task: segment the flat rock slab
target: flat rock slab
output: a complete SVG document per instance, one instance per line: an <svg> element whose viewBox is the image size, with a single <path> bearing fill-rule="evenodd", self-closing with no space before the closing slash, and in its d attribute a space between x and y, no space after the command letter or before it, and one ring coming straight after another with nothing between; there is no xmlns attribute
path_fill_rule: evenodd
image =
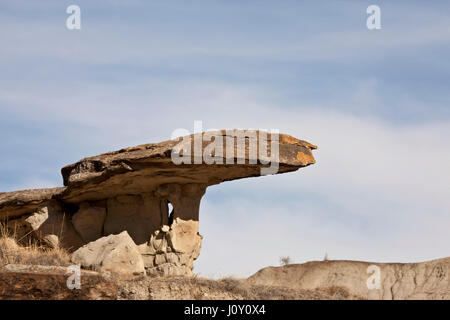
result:
<svg viewBox="0 0 450 320"><path fill-rule="evenodd" d="M33 189L28 190L0 193L0 220L8 218L12 218L20 216L25 213L30 213L44 206L57 196L61 195L65 188L61 187L59 188Z"/></svg>
<svg viewBox="0 0 450 320"><path fill-rule="evenodd" d="M8 264L0 268L1 272L10 273L25 273L42 274L61 275L65 275L72 274L68 267L58 266L33 265L15 264ZM87 270L80 269L81 276L100 276L101 274L95 271Z"/></svg>
<svg viewBox="0 0 450 320"><path fill-rule="evenodd" d="M270 134L263 134L259 131L249 130L222 130L217 132L201 133L159 143L151 143L123 149L83 159L73 164L64 167L61 171L65 187L29 190L0 193L0 221L18 217L25 214L33 212L52 201L59 201L65 204L79 204L85 201L94 201L107 199L122 195L150 193L160 185L173 183L180 184L199 184L207 186L242 178L261 176L261 169L269 167L274 163L264 164L258 149L258 153L253 153L253 146L258 145L263 141L267 144L267 155L271 154L272 141L277 140ZM316 162L311 152L318 147L307 142L285 134L279 134L279 156L276 164L278 168L277 173L282 173L294 171ZM215 155L216 149L211 154L217 160L222 159L223 164L207 164L203 161L199 164L194 164L194 156L191 164L182 163L177 165L172 160L172 152L174 148L185 142L188 137L190 142L192 153L194 153L196 141L200 141L202 155L212 142L222 138L223 144L223 150L222 155ZM243 145L238 143L237 135L246 141ZM204 139L207 134L215 136L211 139ZM234 141L227 150L227 141Z"/></svg>
<svg viewBox="0 0 450 320"><path fill-rule="evenodd" d="M226 131L222 130L208 134L223 139L223 153L215 158L224 164L206 164L204 160L198 164L194 164L194 153L196 141L200 141L202 155L213 140L205 138L206 132L156 144L147 144L115 151L84 159L63 168L62 172L64 183L67 187L60 196L65 202L74 203L82 201L90 201L103 199L123 194L138 194L154 190L156 186L168 183L196 183L208 186L227 181L249 177L261 176L261 168L266 168L271 165L262 163L260 153L255 154L251 153L252 146L259 145L263 139L267 145L268 153L271 153L272 135L260 134L260 131L244 131L240 130ZM317 147L305 141L283 134L279 134L279 156L277 164L279 168L276 173L283 173L297 170L316 162L311 151ZM192 160L191 164L175 164L172 160L172 149L180 144L185 138L189 138ZM227 149L226 138L235 139L231 148ZM238 144L236 136L244 137L245 144Z"/></svg>

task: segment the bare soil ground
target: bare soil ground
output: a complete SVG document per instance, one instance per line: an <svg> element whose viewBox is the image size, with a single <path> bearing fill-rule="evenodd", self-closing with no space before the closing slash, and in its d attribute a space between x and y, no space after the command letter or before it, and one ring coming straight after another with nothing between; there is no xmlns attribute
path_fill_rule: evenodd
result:
<svg viewBox="0 0 450 320"><path fill-rule="evenodd" d="M76 299L104 299L133 300L211 300L219 299L226 300L249 300L272 299L282 300L291 299L355 299L362 298L350 294L347 290L338 287L310 290L303 290L251 284L245 279L233 279L229 278L218 280L214 280L198 278L176 277L156 278L143 277L124 279L109 276L105 277L96 272L83 272L81 279L81 288L69 290L66 284L68 276L64 267L47 267L16 265L9 265L0 269L0 299Z"/></svg>
<svg viewBox="0 0 450 320"><path fill-rule="evenodd" d="M47 248L33 243L25 247L18 245L14 236L3 234L0 238L0 299L108 299L129 300L207 300L211 299L248 300L274 299L281 300L310 300L395 299L450 299L450 257L421 263L375 263L352 261L318 261L301 264L291 264L281 267L269 267L262 269L247 279L224 278L219 280L214 280L197 277L172 277L154 278L141 276L125 278L109 274L101 274L95 271L81 270L81 289L69 289L67 285L68 278L71 274L67 268L70 264L70 257L67 252L58 248ZM367 268L374 265L379 268L381 289L369 290L366 282L371 275Z"/></svg>
<svg viewBox="0 0 450 320"><path fill-rule="evenodd" d="M246 279L225 278L218 280L214 280L195 277L171 277L159 278L141 277L125 278L112 275L103 275L97 272L84 270L81 275L81 289L68 289L67 282L70 273L67 268L70 264L70 255L65 251L59 248L49 248L37 243L30 243L26 246L18 245L14 234L8 234L2 229L0 236L0 299L125 299L156 300L185 299L193 300L216 299L231 299L235 300L250 299L355 299L362 298L351 294L347 290L335 286L311 290L295 289L268 285L252 284Z"/></svg>

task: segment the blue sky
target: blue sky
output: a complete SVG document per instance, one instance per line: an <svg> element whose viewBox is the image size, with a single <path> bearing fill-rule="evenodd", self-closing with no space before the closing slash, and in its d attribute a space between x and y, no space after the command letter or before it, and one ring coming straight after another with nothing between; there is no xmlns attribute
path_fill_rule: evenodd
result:
<svg viewBox="0 0 450 320"><path fill-rule="evenodd" d="M322 259L326 251L330 259L344 259L378 261L418 261L448 256L450 213L449 187L450 175L450 94L450 35L449 4L445 2L400 1L189 1L24 1L0 1L0 132L1 136L0 191L62 185L59 169L84 157L137 144L166 140L177 127L193 130L193 120L202 120L205 128L275 128L318 145L316 165L289 174L231 182L209 188L202 202L200 226L204 239L202 252L194 270L204 276L247 276L267 265L277 265L280 256L289 255L295 262ZM382 30L369 31L366 27L366 7L371 4L380 5ZM65 26L67 7L72 4L81 6L82 29L70 31Z"/></svg>

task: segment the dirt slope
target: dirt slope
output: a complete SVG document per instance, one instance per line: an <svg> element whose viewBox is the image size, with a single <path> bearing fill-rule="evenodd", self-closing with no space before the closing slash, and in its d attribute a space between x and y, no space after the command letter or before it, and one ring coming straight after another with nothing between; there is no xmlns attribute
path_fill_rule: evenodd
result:
<svg viewBox="0 0 450 320"><path fill-rule="evenodd" d="M282 267L266 267L248 278L248 283L275 287L282 287L297 290L311 290L333 286L345 289L351 294L369 299L450 299L450 257L421 263L376 263L352 261L320 261L289 265ZM374 288L375 282L370 281L371 289L366 285L369 278L373 280L375 276L374 271L377 267L368 270L369 266L377 266L380 273L379 289Z"/></svg>
<svg viewBox="0 0 450 320"><path fill-rule="evenodd" d="M375 263L352 261L326 261L287 265L283 267L266 267L247 279L235 279L229 278L214 280L191 277L167 277L153 278L144 276L126 279L103 275L93 271L83 271L80 290L69 290L66 285L67 277L66 267L26 265L16 265L12 264L0 266L0 299L130 299L151 300L192 299L196 300L213 299L230 299L234 300L249 299L301 299L305 300L326 299L450 299L450 258L446 258L427 262L407 264L393 263ZM375 275L367 272L370 266L378 266L380 273L380 289L368 289L367 280Z"/></svg>
<svg viewBox="0 0 450 320"><path fill-rule="evenodd" d="M219 280L214 280L191 277L161 277L157 278L143 277L124 279L105 276L93 271L83 271L81 278L81 288L69 290L66 284L68 279L66 267L60 267L28 265L10 265L0 267L0 300L5 299L11 300L15 299L76 300L80 299L87 300L99 299L142 300L244 300L275 299L279 300L292 299L332 299L337 300L362 298L351 295L344 289L336 287L310 290L301 290L275 286L258 285L250 284L246 279L235 279L227 278Z"/></svg>

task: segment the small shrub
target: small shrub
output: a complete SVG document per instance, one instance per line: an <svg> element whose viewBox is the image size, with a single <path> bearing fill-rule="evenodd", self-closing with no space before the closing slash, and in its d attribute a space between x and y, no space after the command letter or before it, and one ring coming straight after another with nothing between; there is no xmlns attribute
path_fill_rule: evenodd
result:
<svg viewBox="0 0 450 320"><path fill-rule="evenodd" d="M284 266L291 264L291 258L288 256L284 256L280 257L280 263L283 267Z"/></svg>

